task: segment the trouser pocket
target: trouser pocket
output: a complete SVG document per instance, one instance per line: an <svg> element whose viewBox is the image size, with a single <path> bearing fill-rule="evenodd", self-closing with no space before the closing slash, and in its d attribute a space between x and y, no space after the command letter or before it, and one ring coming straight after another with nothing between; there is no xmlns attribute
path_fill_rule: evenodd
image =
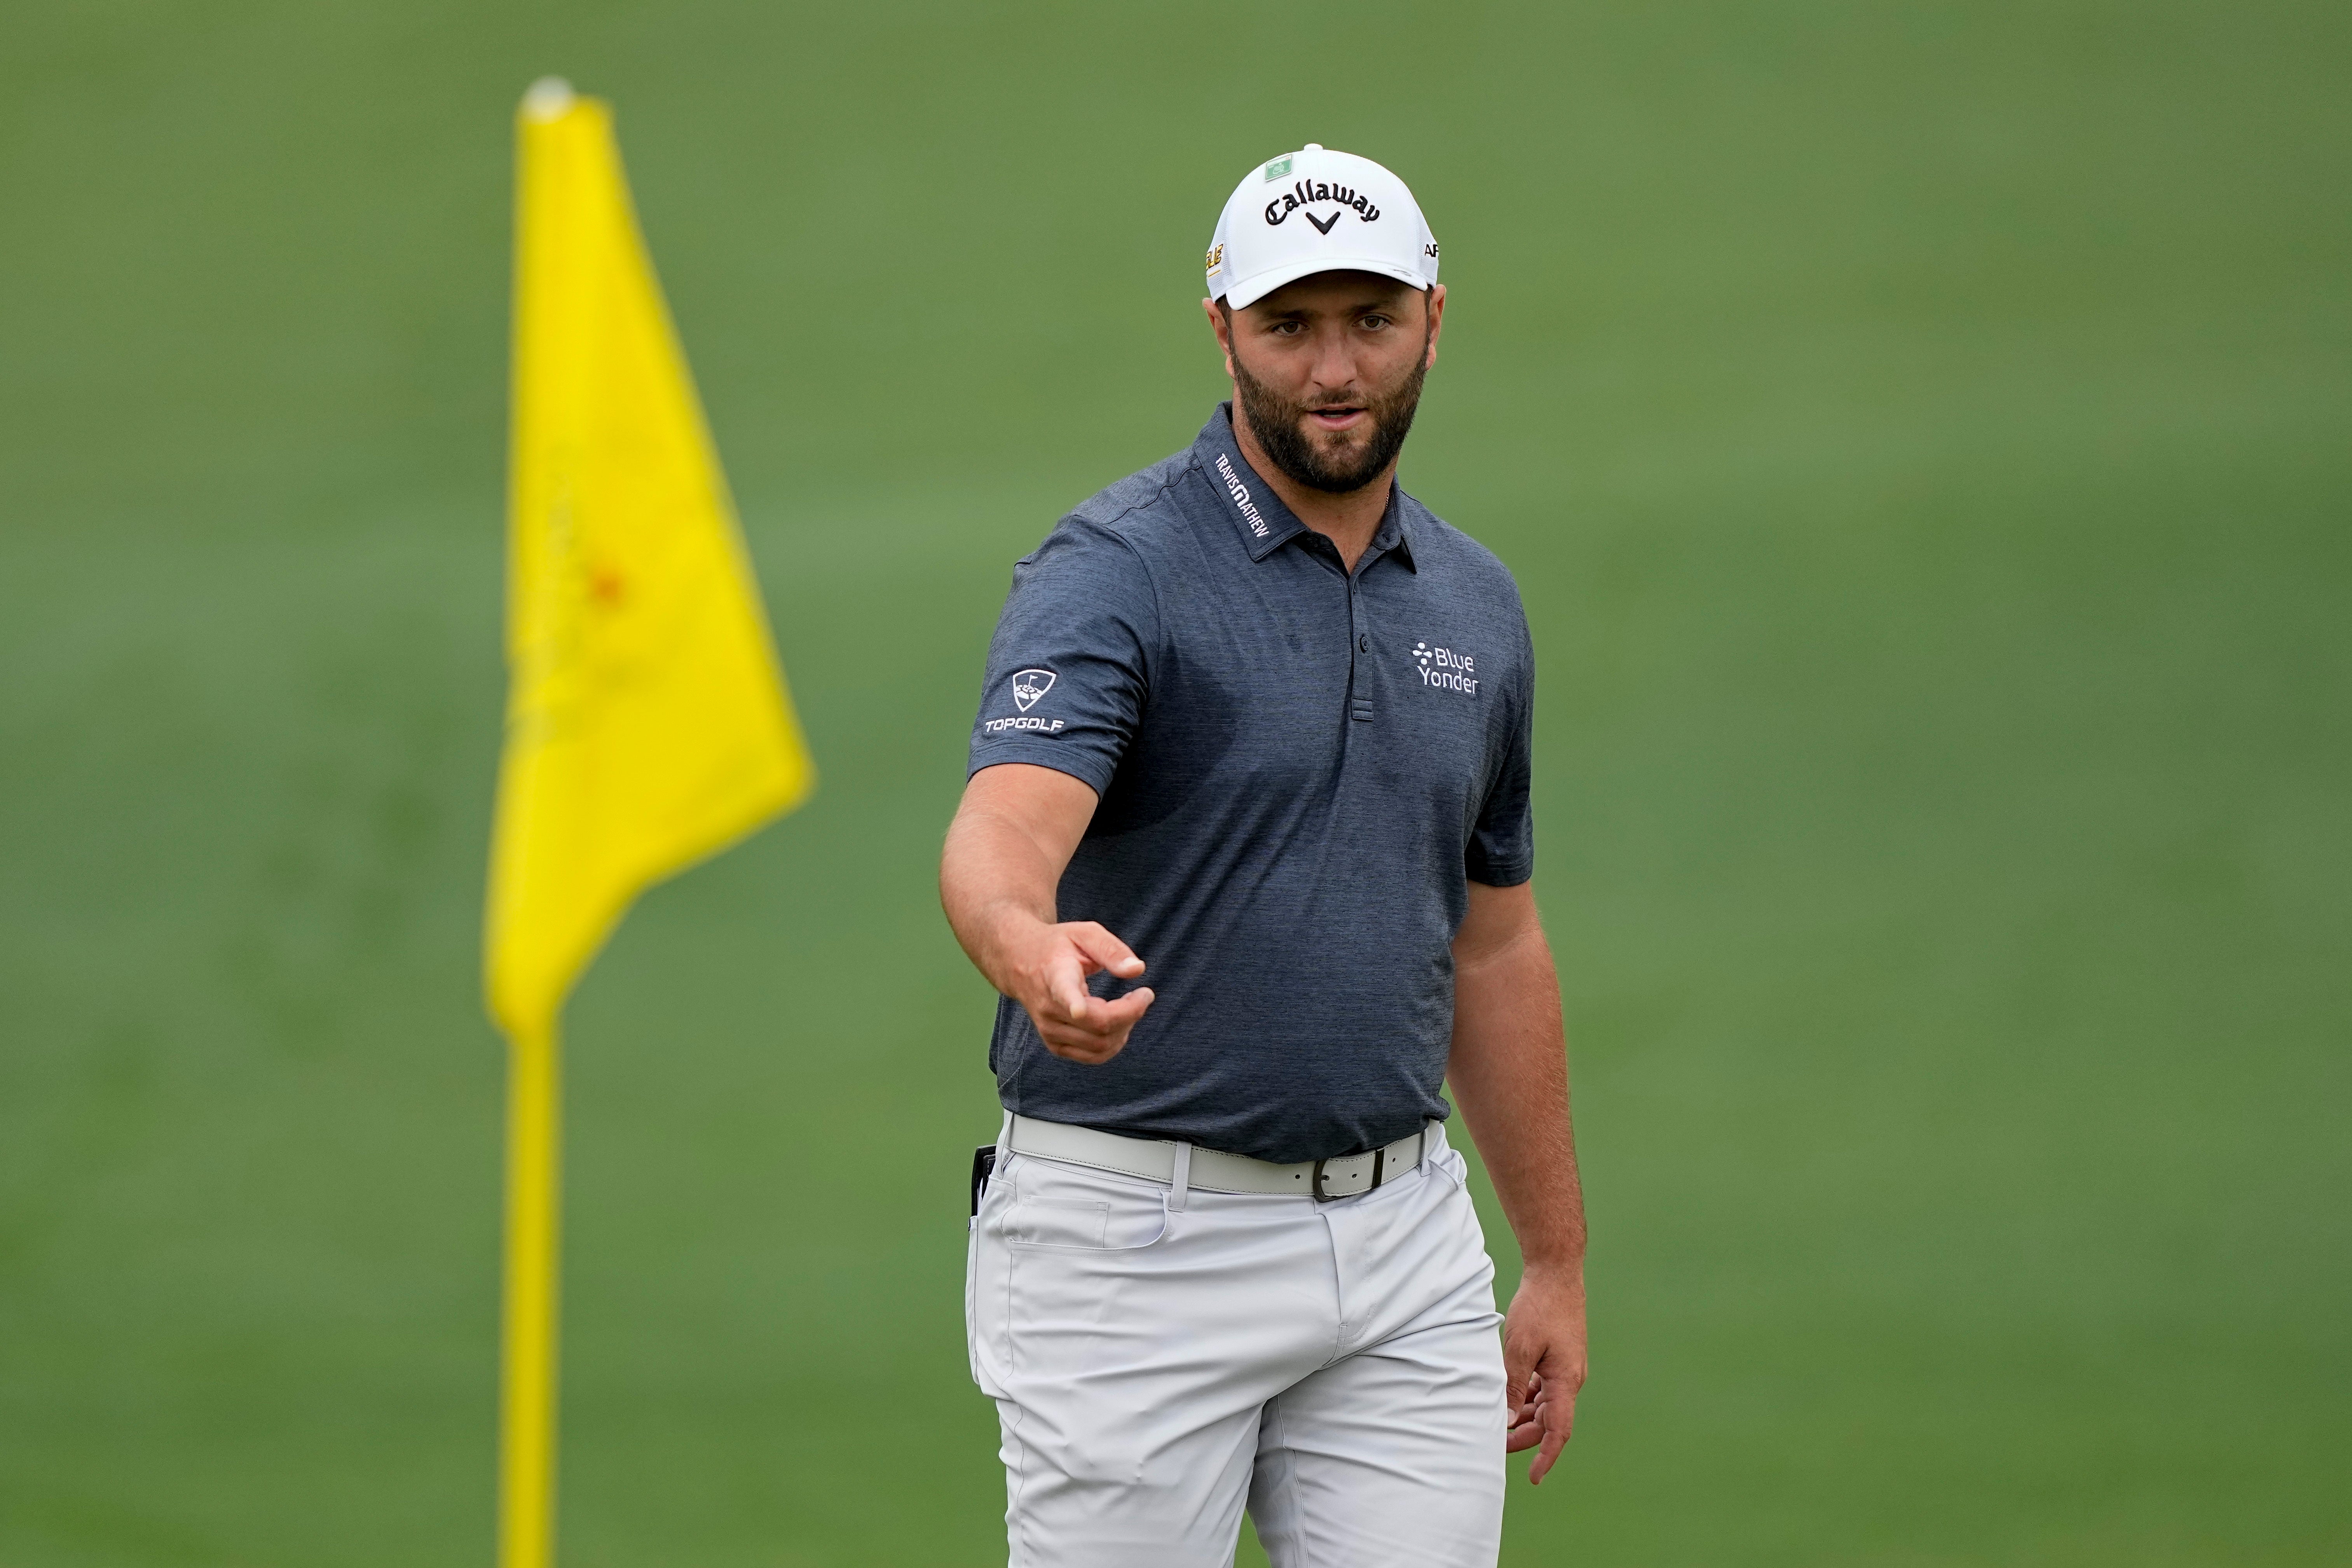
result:
<svg viewBox="0 0 2352 1568"><path fill-rule="evenodd" d="M1003 1398L1001 1374L1007 1349L1006 1298L1008 1288L1006 1248L1003 1235L1003 1216L1010 1196L1001 1173L989 1179L981 1190L968 1236L964 1301L969 1369L976 1385L992 1398Z"/></svg>

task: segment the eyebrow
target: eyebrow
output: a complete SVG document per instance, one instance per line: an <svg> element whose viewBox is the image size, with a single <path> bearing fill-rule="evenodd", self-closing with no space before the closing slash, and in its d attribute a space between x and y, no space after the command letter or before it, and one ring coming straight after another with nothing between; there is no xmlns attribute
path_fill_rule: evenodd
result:
<svg viewBox="0 0 2352 1568"><path fill-rule="evenodd" d="M1381 300L1352 305L1332 313L1352 315L1379 312L1393 314L1401 303L1401 296L1391 296ZM1260 319L1268 323L1291 321L1306 321L1324 312L1312 311L1303 308L1295 308L1265 314Z"/></svg>

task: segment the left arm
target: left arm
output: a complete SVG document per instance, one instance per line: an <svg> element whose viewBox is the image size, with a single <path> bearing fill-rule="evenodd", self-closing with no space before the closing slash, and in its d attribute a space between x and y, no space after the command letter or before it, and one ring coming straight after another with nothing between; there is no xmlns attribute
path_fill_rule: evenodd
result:
<svg viewBox="0 0 2352 1568"><path fill-rule="evenodd" d="M1555 964L1538 916L1531 883L1500 888L1469 882L1469 909L1454 940L1455 1009L1448 1078L1522 1253L1525 1270L1506 1318L1504 1332L1511 1452L1541 1445L1528 1474L1538 1483L1552 1467L1571 1432L1575 1397L1586 1376L1585 1225L1570 1109L1563 1025Z"/></svg>

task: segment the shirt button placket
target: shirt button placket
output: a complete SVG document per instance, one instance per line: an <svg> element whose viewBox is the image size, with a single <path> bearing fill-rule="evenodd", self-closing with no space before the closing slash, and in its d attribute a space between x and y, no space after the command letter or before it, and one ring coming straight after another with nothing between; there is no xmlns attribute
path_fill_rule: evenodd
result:
<svg viewBox="0 0 2352 1568"><path fill-rule="evenodd" d="M1351 654L1349 682L1349 718L1351 721L1371 722L1374 715L1370 696L1360 688L1360 665L1359 656L1369 653L1369 637L1360 626L1360 610L1356 578L1352 575L1349 579L1348 592L1350 629L1354 634L1354 650Z"/></svg>

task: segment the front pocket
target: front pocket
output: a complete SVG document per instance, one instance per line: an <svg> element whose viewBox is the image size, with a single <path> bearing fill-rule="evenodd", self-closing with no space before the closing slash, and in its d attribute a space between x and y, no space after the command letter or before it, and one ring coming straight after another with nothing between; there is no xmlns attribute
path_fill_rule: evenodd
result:
<svg viewBox="0 0 2352 1568"><path fill-rule="evenodd" d="M1023 1198L1010 1207L1003 1226L1007 1241L1013 1246L1080 1247L1100 1249L1107 1247L1109 1205L1106 1203Z"/></svg>
<svg viewBox="0 0 2352 1568"><path fill-rule="evenodd" d="M1144 1180L1096 1172L1091 1169L1015 1155L1009 1171L1000 1168L992 1186L1003 1186L1006 1202L1000 1233L1009 1246L1024 1250L1038 1248L1119 1251L1157 1246L1169 1230L1168 1188Z"/></svg>

